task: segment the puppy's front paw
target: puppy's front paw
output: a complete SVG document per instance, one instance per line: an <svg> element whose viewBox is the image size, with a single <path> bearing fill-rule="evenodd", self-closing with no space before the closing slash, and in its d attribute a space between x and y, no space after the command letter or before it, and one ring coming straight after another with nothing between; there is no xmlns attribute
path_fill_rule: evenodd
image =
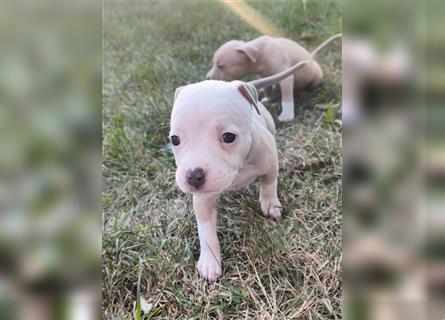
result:
<svg viewBox="0 0 445 320"><path fill-rule="evenodd" d="M287 111L283 110L281 114L279 115L278 120L282 122L288 122L293 120L294 118L294 114L293 110L291 111Z"/></svg>
<svg viewBox="0 0 445 320"><path fill-rule="evenodd" d="M281 205L278 199L270 200L262 199L264 200L260 200L261 205L261 209L263 213L265 216L269 216L275 219L281 217L282 206Z"/></svg>
<svg viewBox="0 0 445 320"><path fill-rule="evenodd" d="M202 277L211 282L216 281L217 277L221 275L221 266L219 261L212 255L205 254L201 254L198 262L197 267L199 273Z"/></svg>

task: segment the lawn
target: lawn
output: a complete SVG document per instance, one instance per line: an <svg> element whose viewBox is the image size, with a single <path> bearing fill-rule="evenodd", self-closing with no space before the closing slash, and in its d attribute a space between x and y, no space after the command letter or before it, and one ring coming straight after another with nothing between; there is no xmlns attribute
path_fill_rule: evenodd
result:
<svg viewBox="0 0 445 320"><path fill-rule="evenodd" d="M261 35L222 4L214 2L104 2L103 150L103 304L103 319L133 319L135 315L139 279L140 296L148 303L142 308L149 311L141 317L148 319L341 319L341 259L342 197L341 126L339 108L341 93L341 46L339 42L322 53L319 59L326 77L320 86L295 93L298 115L293 122L286 124L277 123L277 143L279 151L280 169L278 194L286 212L280 220L272 221L261 214L258 202L258 184L254 183L246 188L224 194L219 203L218 230L223 260L223 275L216 283L210 284L200 279L195 268L199 252L199 244L190 196L180 192L174 180L175 162L168 143L169 119L175 87L201 81L210 67L213 52L223 43L231 39L249 40ZM247 2L285 36L298 41L308 49L313 49L328 37L341 31L341 2ZM275 120L281 109L278 103L268 106Z"/></svg>

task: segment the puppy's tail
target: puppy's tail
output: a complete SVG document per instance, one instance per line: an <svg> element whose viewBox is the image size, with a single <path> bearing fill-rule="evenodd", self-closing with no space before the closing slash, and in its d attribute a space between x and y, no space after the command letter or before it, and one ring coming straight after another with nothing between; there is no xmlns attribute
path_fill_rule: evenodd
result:
<svg viewBox="0 0 445 320"><path fill-rule="evenodd" d="M327 39L314 50L311 53L311 57L315 60L318 54L318 53L330 44L335 40L342 37L342 33L340 33L335 35L334 35Z"/></svg>
<svg viewBox="0 0 445 320"><path fill-rule="evenodd" d="M257 90L270 86L278 82L294 73L298 70L303 68L308 62L307 60L303 60L288 69L274 75L273 75L263 78L255 80L249 82L249 84L254 86Z"/></svg>

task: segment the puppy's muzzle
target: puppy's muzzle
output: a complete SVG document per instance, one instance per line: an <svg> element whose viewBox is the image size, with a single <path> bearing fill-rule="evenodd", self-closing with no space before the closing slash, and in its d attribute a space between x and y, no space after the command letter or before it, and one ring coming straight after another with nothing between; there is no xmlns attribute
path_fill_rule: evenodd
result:
<svg viewBox="0 0 445 320"><path fill-rule="evenodd" d="M193 169L195 170L189 169L186 173L186 177L188 185L189 184L197 189L205 183L205 173L203 169L198 167L198 168Z"/></svg>

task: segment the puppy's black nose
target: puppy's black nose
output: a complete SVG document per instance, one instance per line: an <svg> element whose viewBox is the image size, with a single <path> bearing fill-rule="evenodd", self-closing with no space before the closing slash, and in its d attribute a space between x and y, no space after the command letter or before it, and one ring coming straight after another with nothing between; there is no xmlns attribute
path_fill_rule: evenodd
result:
<svg viewBox="0 0 445 320"><path fill-rule="evenodd" d="M189 169L186 173L187 182L191 185L195 187L195 188L199 188L200 186L204 184L205 180L205 173L203 169L198 167L193 170Z"/></svg>

